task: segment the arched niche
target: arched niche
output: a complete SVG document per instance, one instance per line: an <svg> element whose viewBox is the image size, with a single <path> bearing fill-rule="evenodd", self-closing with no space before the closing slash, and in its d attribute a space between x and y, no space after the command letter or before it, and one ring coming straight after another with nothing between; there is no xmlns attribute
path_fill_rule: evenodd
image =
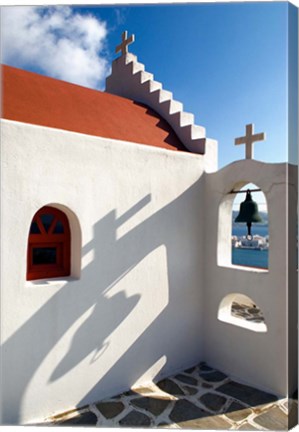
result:
<svg viewBox="0 0 299 432"><path fill-rule="evenodd" d="M231 261L233 265L237 265L256 268L268 269L269 234L268 229L268 209L265 195L262 191L258 191L259 187L255 184L251 183L244 186L239 190L243 191L239 194L235 194L235 198L233 202L232 215L232 257ZM246 199L246 192L248 189L252 191L252 200L256 202L258 206L258 211L263 221L262 223L253 223L251 229L251 238L247 240L247 227L246 223L233 223L239 212L241 203Z"/></svg>
<svg viewBox="0 0 299 432"><path fill-rule="evenodd" d="M263 229L260 225L253 223L251 229L253 238L251 242L246 240L247 228L246 223L235 225L234 220L239 211L240 203L245 200L247 189L253 190L257 189L261 189L258 185L243 181L234 184L229 192L223 197L219 206L218 215L217 259L217 265L227 267L238 266L238 268L246 270L255 269L260 269L267 272L268 266L269 236L267 229ZM258 203L259 207L259 212L267 212L268 206L266 196L262 190L256 192L252 192L252 199ZM233 191L245 191L240 193L230 193ZM262 251L261 255L257 257L257 251ZM239 234L235 231L239 229Z"/></svg>
<svg viewBox="0 0 299 432"><path fill-rule="evenodd" d="M54 207L44 206L37 211L34 216L31 223L28 239L27 266L27 280L50 279L70 276L71 253L70 249L71 237L69 222L68 218L64 212Z"/></svg>
<svg viewBox="0 0 299 432"><path fill-rule="evenodd" d="M217 316L218 320L223 322L256 332L267 332L267 325L266 325L263 312L259 306L249 297L243 294L239 293L231 293L224 297L220 303Z"/></svg>
<svg viewBox="0 0 299 432"><path fill-rule="evenodd" d="M68 207L62 204L58 203L49 203L41 207L33 216L31 223L31 226L35 215L39 213L43 208L49 209L53 209L55 214L55 210L62 213L65 217L69 226L70 234L70 243L69 247L70 263L70 271L68 272L70 276L75 278L79 278L81 274L81 259L82 237L80 223L78 218L74 212Z"/></svg>

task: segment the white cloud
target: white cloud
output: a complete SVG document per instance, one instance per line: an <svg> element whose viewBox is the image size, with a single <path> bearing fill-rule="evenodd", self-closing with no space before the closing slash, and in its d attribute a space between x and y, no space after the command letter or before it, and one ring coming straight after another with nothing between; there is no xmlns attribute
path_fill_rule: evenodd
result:
<svg viewBox="0 0 299 432"><path fill-rule="evenodd" d="M95 88L101 87L108 70L108 64L103 54L105 47L107 32L106 23L90 15L83 15L73 12L69 6L61 6L48 8L24 6L25 7L1 7L2 41L2 62L17 67L38 70L45 74L53 77L85 86Z"/></svg>

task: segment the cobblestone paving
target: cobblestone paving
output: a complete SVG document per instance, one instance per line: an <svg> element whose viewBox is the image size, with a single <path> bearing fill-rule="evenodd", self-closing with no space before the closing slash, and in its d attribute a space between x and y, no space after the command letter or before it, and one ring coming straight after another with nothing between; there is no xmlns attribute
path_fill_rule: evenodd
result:
<svg viewBox="0 0 299 432"><path fill-rule="evenodd" d="M147 387L136 388L109 399L104 400L86 407L79 411L57 417L50 425L113 427L136 427L143 428L147 427L228 430L286 430L297 424L297 417L298 405L297 400L283 399L279 400L273 395L234 381L221 372L210 368L205 362L172 377L164 379L156 384L152 383Z"/></svg>
<svg viewBox="0 0 299 432"><path fill-rule="evenodd" d="M256 306L241 304L236 302L232 302L231 312L233 316L239 318L244 319L247 321L249 321L257 323L262 323L265 321L262 313L260 309Z"/></svg>

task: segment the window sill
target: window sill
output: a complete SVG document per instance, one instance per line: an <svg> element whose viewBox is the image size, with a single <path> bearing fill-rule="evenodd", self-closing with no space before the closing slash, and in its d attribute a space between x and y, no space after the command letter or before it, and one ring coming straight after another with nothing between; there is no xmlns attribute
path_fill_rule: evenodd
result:
<svg viewBox="0 0 299 432"><path fill-rule="evenodd" d="M79 280L79 278L68 276L70 277L61 277L50 279L42 279L36 280L26 281L25 286L25 288L42 287L47 287L60 288L67 284L71 282L75 282Z"/></svg>
<svg viewBox="0 0 299 432"><path fill-rule="evenodd" d="M218 265L219 267L224 268L235 270L245 271L247 272L264 273L269 273L269 269L267 268L254 267L238 265L234 264L229 264L231 265Z"/></svg>
<svg viewBox="0 0 299 432"><path fill-rule="evenodd" d="M268 331L266 326L265 323L257 323L249 322L239 318L234 317L230 315L228 316L224 316L218 317L218 320L222 322L252 331L260 333L265 333Z"/></svg>

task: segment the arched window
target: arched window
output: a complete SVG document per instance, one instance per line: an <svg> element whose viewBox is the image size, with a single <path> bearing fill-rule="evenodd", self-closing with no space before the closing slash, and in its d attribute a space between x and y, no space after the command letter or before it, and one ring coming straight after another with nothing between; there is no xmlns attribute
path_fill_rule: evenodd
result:
<svg viewBox="0 0 299 432"><path fill-rule="evenodd" d="M63 212L53 207L45 206L36 213L32 221L29 234L28 245L27 268L27 280L51 278L70 275L70 229L67 217Z"/></svg>
<svg viewBox="0 0 299 432"><path fill-rule="evenodd" d="M218 320L240 327L253 331L258 332L267 332L268 330L265 321L264 315L261 309L252 299L245 295L240 293L232 293L225 296L220 303L218 311Z"/></svg>
<svg viewBox="0 0 299 432"><path fill-rule="evenodd" d="M232 264L241 266L268 269L269 236L267 203L265 195L257 185L251 183L244 186L239 190L244 192L244 193L236 194L233 205L232 222ZM235 221L240 209L240 203L245 201L245 192L249 189L253 191L252 194L252 200L258 204L258 211L261 218L261 222L253 223L251 229L251 237L247 235L247 227L246 223L239 223Z"/></svg>

